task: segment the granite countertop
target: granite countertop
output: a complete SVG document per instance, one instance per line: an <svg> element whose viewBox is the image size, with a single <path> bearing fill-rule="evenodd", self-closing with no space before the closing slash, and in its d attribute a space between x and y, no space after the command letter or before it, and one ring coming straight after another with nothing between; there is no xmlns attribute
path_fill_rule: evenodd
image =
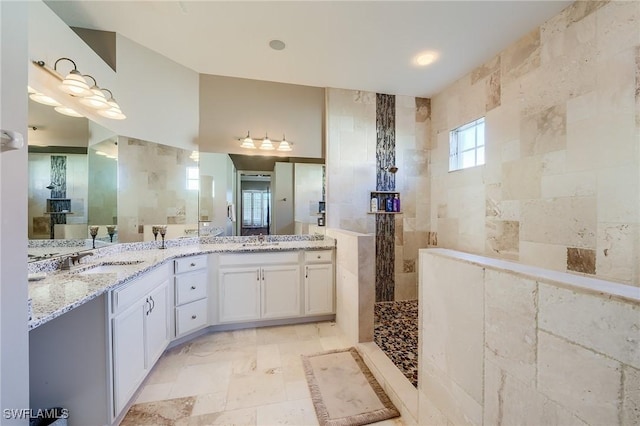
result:
<svg viewBox="0 0 640 426"><path fill-rule="evenodd" d="M239 253L314 250L329 250L335 248L336 243L334 239L328 237L318 238L277 238L262 245L255 245L255 238L237 237L192 238L167 242L167 248L163 250L157 248L159 244L155 242L123 244L96 250L93 256L84 257L81 264L70 271L58 270L59 260L30 263L30 278L41 278L36 281L29 281L29 296L31 311L27 329L31 330L155 268L177 258L195 255L215 253ZM78 273L95 266L104 264L119 264L117 272L82 274Z"/></svg>

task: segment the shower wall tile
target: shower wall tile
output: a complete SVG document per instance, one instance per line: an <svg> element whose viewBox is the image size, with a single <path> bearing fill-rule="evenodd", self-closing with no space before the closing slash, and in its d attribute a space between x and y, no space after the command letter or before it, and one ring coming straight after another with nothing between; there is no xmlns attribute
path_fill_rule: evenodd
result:
<svg viewBox="0 0 640 426"><path fill-rule="evenodd" d="M197 162L191 159L192 151L130 138L121 138L119 145L119 159L118 176L120 188L118 195L118 208L119 240L124 241L141 241L144 237L142 230L144 225L161 224L196 224L198 220L198 191L186 190L186 167L197 167Z"/></svg>
<svg viewBox="0 0 640 426"><path fill-rule="evenodd" d="M478 227L486 234L479 252L518 260L531 264L567 272L567 248L595 250L595 262L588 269L597 276L639 286L640 248L640 166L637 141L640 128L640 2L576 2L432 98L430 104L429 173L430 203L416 205L416 219L428 216L419 209L429 208L429 231L438 232L440 246L468 251L478 247L475 242ZM449 131L459 125L485 115L486 162L484 166L448 173ZM480 182L486 187L483 211L460 212L460 202L453 202L461 193L460 188L476 186ZM519 223L518 244L512 241L510 250L496 249L501 233L495 220ZM500 105L492 105L489 87L500 93ZM478 215L492 219L479 225ZM494 194L499 186L501 195ZM629 226L623 231L617 226Z"/></svg>

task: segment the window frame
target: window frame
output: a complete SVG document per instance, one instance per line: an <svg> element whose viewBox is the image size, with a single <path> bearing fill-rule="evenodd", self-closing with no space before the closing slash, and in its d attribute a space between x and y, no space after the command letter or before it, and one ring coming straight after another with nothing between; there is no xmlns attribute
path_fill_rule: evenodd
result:
<svg viewBox="0 0 640 426"><path fill-rule="evenodd" d="M464 124L450 131L449 136L449 172L452 172L471 168L484 165L486 162L485 117L480 117L480 118ZM473 135L474 143L472 147L460 151L460 134L473 129ZM462 155L469 152L474 152L474 160L473 165L464 166L461 162ZM482 144L478 145L478 130L481 125L483 131ZM483 151L483 159L482 163L478 163L478 153L481 148Z"/></svg>

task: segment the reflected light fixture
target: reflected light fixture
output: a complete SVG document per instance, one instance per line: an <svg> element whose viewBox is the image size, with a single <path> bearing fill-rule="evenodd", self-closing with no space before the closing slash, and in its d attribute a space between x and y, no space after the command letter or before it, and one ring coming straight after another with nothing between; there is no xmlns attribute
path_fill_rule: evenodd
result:
<svg viewBox="0 0 640 426"><path fill-rule="evenodd" d="M53 109L58 113L72 117L78 117L76 118L84 117L84 116L73 109L65 106L57 106Z"/></svg>
<svg viewBox="0 0 640 426"><path fill-rule="evenodd" d="M77 69L76 63L69 58L63 57L55 61L53 70L47 66L44 61L31 61L36 65L49 73L63 83L57 87L63 92L77 99L83 105L96 109L99 114L107 118L121 120L126 118L119 105L115 100L111 91L107 89L103 89L98 86L97 82L93 76L86 74L81 74ZM65 107L54 99L37 92L33 88L28 87L30 98L37 102L61 108L55 110L61 113L75 117L84 117L80 114L72 108ZM73 70L64 78L58 73L57 68L59 61L70 61L73 65ZM85 78L90 78L93 82L93 86L90 87ZM106 97L103 91L109 92L109 98Z"/></svg>
<svg viewBox="0 0 640 426"><path fill-rule="evenodd" d="M292 148L290 144L286 139L285 135L283 133L283 138L279 145L277 149L279 151L292 151Z"/></svg>
<svg viewBox="0 0 640 426"><path fill-rule="evenodd" d="M269 139L267 134L265 134L265 137L262 142L259 149L264 150L274 150L275 148L270 139Z"/></svg>
<svg viewBox="0 0 640 426"><path fill-rule="evenodd" d="M256 149L256 147L253 140L250 136L250 132L248 130L247 135L244 139L241 139L242 141L241 147L243 148L250 149Z"/></svg>
<svg viewBox="0 0 640 426"><path fill-rule="evenodd" d="M92 78L94 84L91 88L91 95L89 96L83 97L80 101L82 104L98 110L107 109L111 108L107 101L106 97L102 91L97 85L96 79L89 75L84 75L84 77Z"/></svg>
<svg viewBox="0 0 640 426"><path fill-rule="evenodd" d="M91 91L89 86L83 76L77 69L77 67L74 61L68 58L63 57L58 59L54 64L54 71L57 71L57 66L60 61L65 60L71 62L74 68L64 78L61 85L59 86L60 90L70 95L83 97L91 95Z"/></svg>
<svg viewBox="0 0 640 426"><path fill-rule="evenodd" d="M48 96L38 92L37 92L29 94L29 98L38 103L50 106L59 107L63 105L61 104L54 99Z"/></svg>
<svg viewBox="0 0 640 426"><path fill-rule="evenodd" d="M98 114L99 114L108 118L117 119L125 119L126 117L122 112L119 106L113 97L112 92L108 89L103 88L99 90L109 92L109 99L107 99L107 103L110 107L108 109L104 109L98 110Z"/></svg>

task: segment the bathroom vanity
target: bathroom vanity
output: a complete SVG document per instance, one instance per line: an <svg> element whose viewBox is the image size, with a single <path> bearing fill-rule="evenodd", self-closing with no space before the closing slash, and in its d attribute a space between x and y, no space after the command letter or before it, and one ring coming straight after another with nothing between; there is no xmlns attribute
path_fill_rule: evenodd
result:
<svg viewBox="0 0 640 426"><path fill-rule="evenodd" d="M116 424L123 417L147 375L167 347L185 342L206 332L248 327L335 319L334 274L335 241L329 238L288 240L262 244L248 244L238 237L229 237L228 241L218 237L213 243L185 242L161 251L150 243L115 246L84 260L91 260L75 270L50 272L44 280L29 284L34 314L30 322L30 402L32 407L61 406L70 409L69 425Z"/></svg>

